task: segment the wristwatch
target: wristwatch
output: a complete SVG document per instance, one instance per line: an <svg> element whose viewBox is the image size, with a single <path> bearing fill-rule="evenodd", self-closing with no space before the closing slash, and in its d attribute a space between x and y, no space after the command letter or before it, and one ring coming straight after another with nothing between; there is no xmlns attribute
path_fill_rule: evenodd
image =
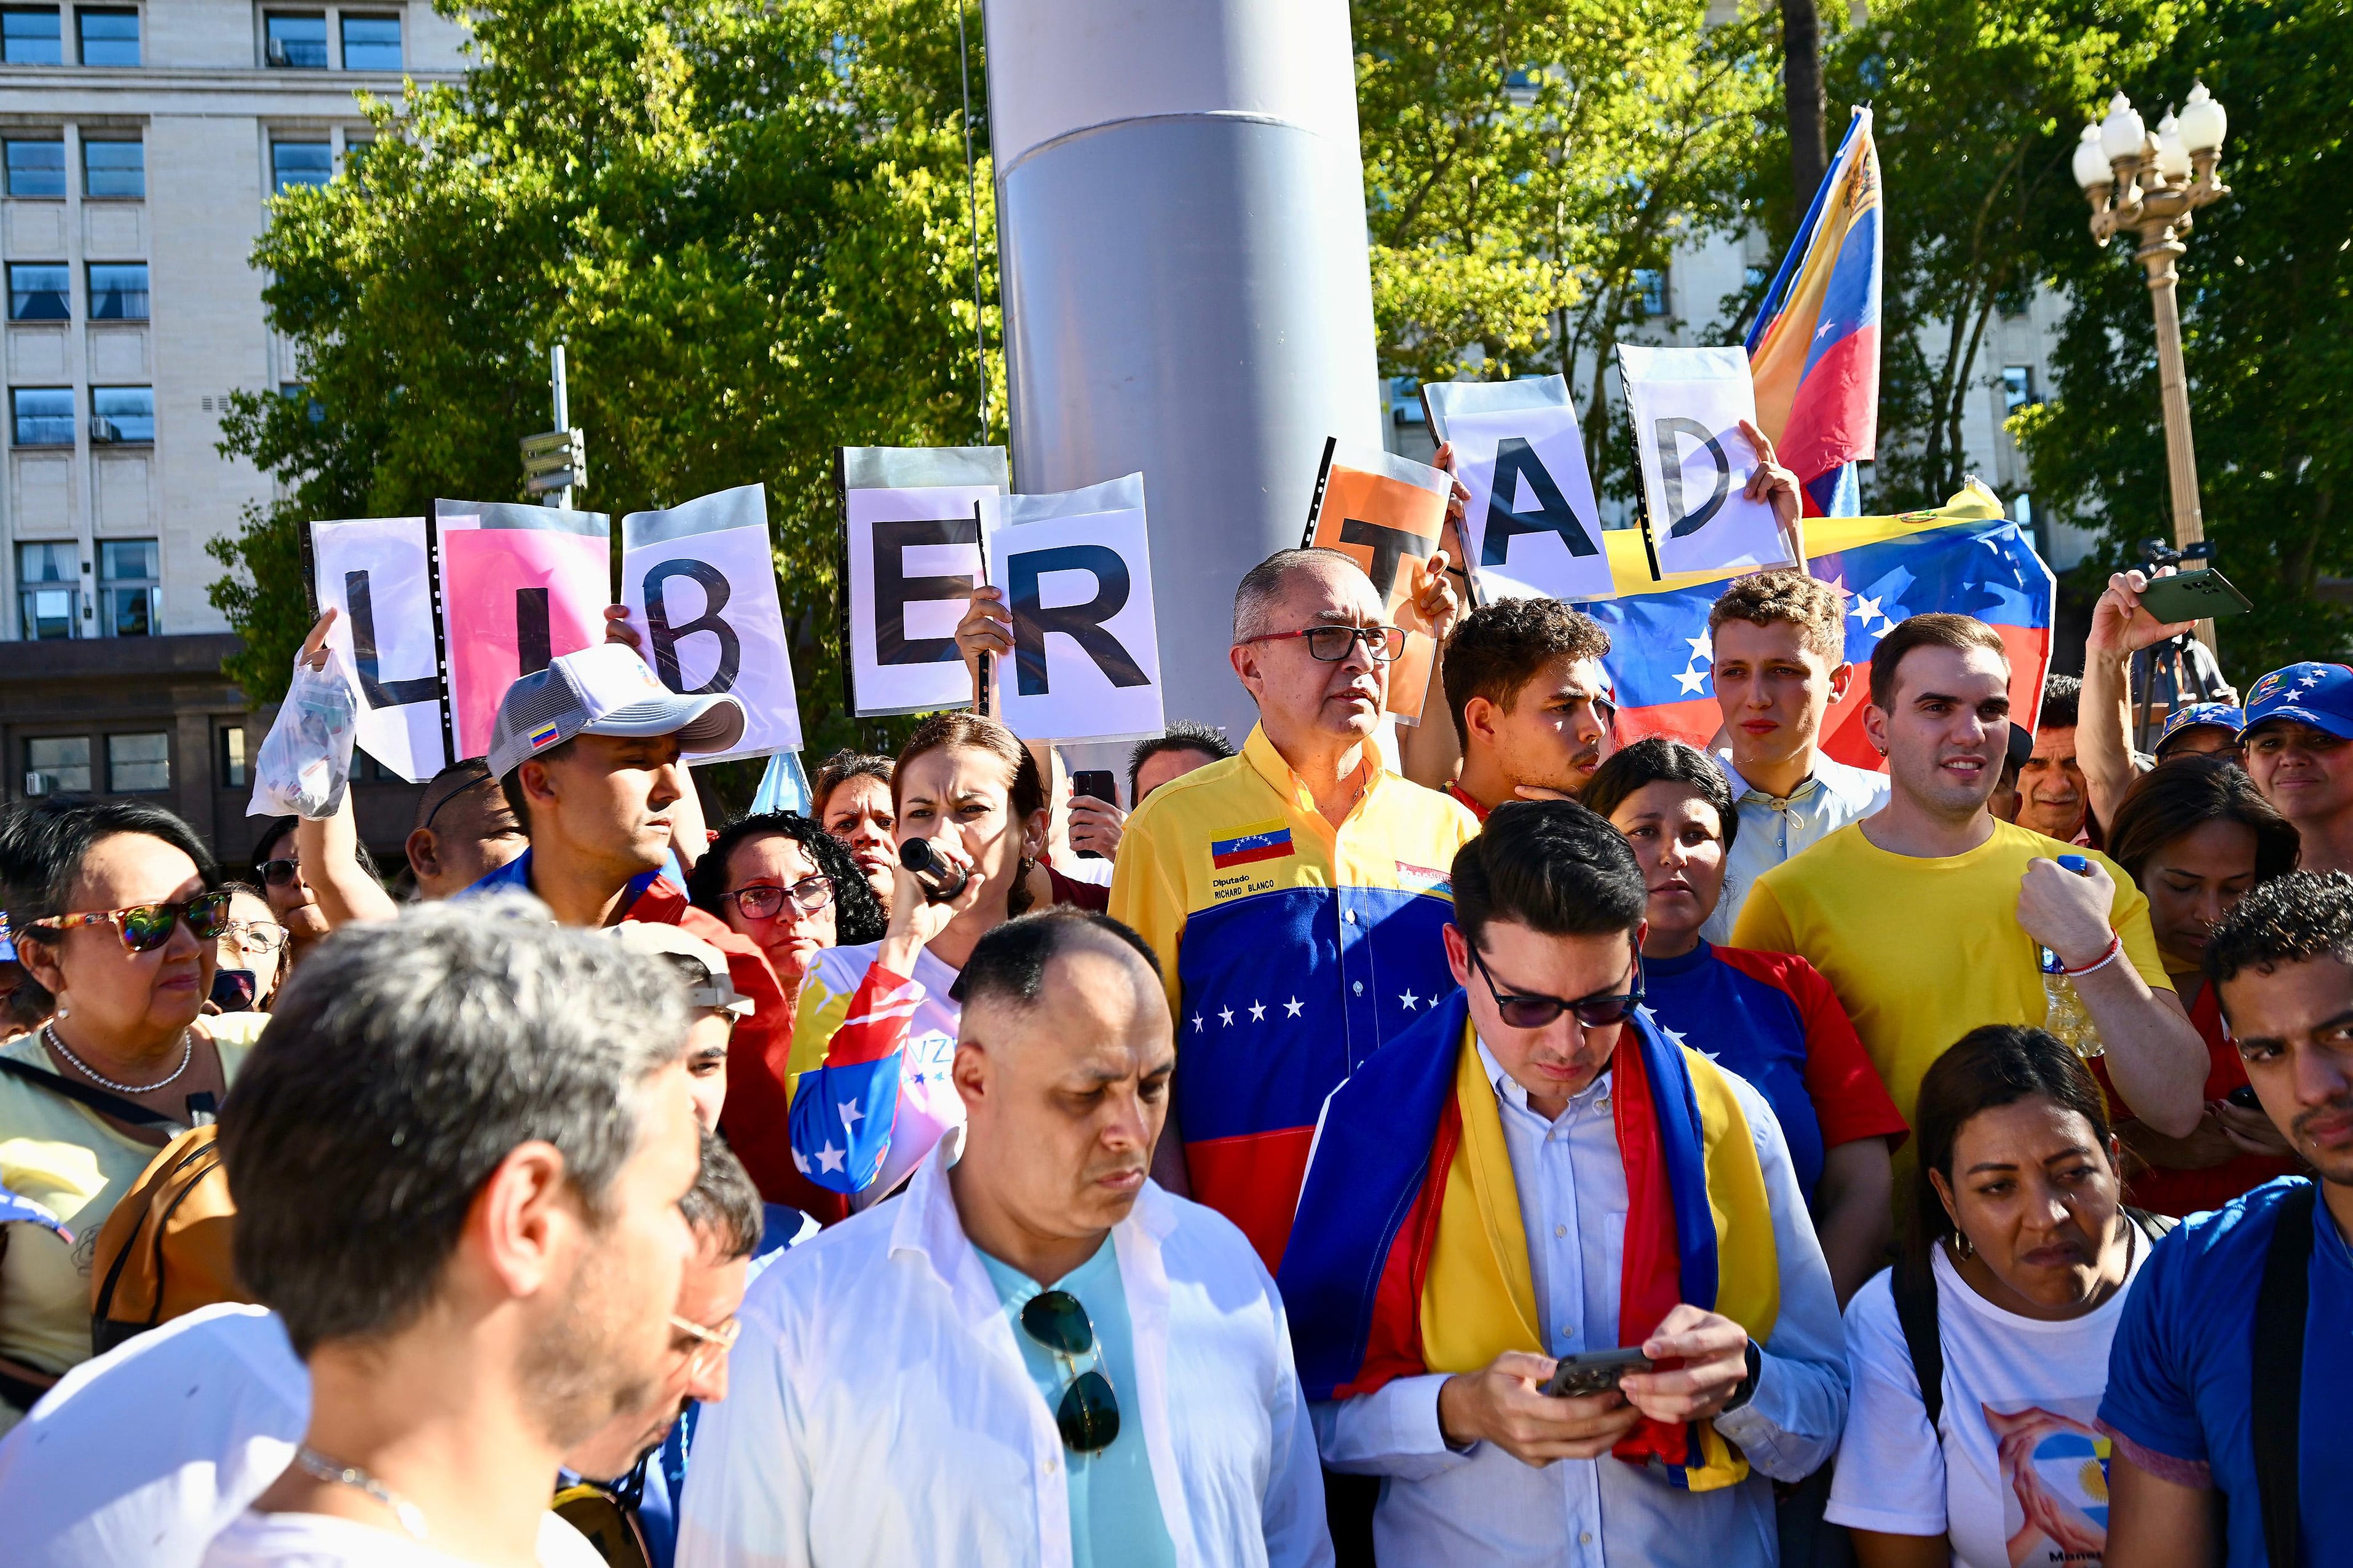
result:
<svg viewBox="0 0 2353 1568"><path fill-rule="evenodd" d="M1757 1387L1761 1369L1761 1352L1757 1342L1751 1338L1746 1346L1746 1373L1720 1414L1736 1410L1750 1401Z"/></svg>

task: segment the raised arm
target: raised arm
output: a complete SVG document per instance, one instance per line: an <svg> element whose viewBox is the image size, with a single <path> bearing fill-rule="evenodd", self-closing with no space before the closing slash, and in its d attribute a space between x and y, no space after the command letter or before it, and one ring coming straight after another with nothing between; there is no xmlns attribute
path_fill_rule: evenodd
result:
<svg viewBox="0 0 2353 1568"><path fill-rule="evenodd" d="M2140 605L2138 595L2148 580L2136 569L2114 575L2095 605L2086 644L2077 734L2077 759L2086 783L2092 814L2100 824L2109 823L2137 773L2130 745L2130 659L2135 653L2192 628L2195 623L2159 623Z"/></svg>
<svg viewBox="0 0 2353 1568"><path fill-rule="evenodd" d="M400 907L360 862L352 795L347 783L335 813L327 818L298 818L294 837L302 873L330 929L355 921L396 919ZM327 636L338 612L330 605L313 625L298 656L297 664L322 669L328 658Z"/></svg>

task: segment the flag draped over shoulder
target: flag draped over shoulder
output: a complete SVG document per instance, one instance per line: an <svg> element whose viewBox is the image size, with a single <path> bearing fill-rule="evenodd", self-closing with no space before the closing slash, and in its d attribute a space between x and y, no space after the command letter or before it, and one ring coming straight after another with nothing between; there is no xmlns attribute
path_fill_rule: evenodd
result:
<svg viewBox="0 0 2353 1568"><path fill-rule="evenodd" d="M2056 583L2019 525L2006 515L1994 495L1974 480L1942 509L1897 516L1810 521L1804 530L1811 574L1842 591L1845 607L1845 658L1857 667L1848 690L1822 720L1822 749L1835 760L1874 770L1883 764L1863 736L1859 716L1867 698L1867 664L1879 639L1907 616L1930 612L1966 613L1989 624L2001 637L2010 659L2012 721L2032 726L2050 658ZM1619 595L1577 605L1607 629L1613 646L1604 659L1620 707L1619 733L1622 742L1657 733L1706 745L1723 722L1713 686L1708 615L1732 573L1651 579L1639 531L1620 530L1605 534Z"/></svg>
<svg viewBox="0 0 2353 1568"><path fill-rule="evenodd" d="M1461 991L1360 1067L1327 1101L1279 1275L1303 1384L1311 1401L1369 1394L1398 1376L1477 1371L1508 1350L1544 1353L1518 1199L1493 1091L1473 1043ZM1772 1222L1752 1132L1722 1073L1704 1058L1672 1045L1647 1012L1638 1011L1624 1027L1613 1063L1612 1113L1629 1193L1620 1294L1620 1343L1640 1345L1678 1301L1722 1312L1760 1342L1768 1336L1778 1310L1778 1272ZM1707 1423L1673 1426L1645 1419L1613 1451L1629 1463L1660 1462L1679 1484L1702 1491L1737 1483L1747 1464Z"/></svg>
<svg viewBox="0 0 2353 1568"><path fill-rule="evenodd" d="M1874 457L1879 376L1883 245L1880 174L1869 108L1856 108L1828 174L1759 310L1747 342L1759 426L1773 442L1779 460L1798 475L1809 516L1851 517L1861 510L1854 463Z"/></svg>

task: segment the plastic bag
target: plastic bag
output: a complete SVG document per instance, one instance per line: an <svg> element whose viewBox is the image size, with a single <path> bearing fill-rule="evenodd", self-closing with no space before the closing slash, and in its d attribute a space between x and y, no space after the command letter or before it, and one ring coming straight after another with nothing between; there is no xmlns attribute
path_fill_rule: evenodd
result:
<svg viewBox="0 0 2353 1568"><path fill-rule="evenodd" d="M322 817L333 816L341 806L350 774L356 731L356 702L339 658L331 655L324 668L312 669L298 662L286 696L254 762L254 787L248 816Z"/></svg>

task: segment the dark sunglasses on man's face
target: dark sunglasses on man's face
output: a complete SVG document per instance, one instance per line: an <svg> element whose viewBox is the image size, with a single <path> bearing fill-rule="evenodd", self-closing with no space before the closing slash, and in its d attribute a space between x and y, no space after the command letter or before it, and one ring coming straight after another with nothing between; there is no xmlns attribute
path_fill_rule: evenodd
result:
<svg viewBox="0 0 2353 1568"><path fill-rule="evenodd" d="M280 858L264 862L259 868L259 875L266 887L276 889L285 888L296 883L300 876L299 861L291 858Z"/></svg>
<svg viewBox="0 0 2353 1568"><path fill-rule="evenodd" d="M1472 963L1490 989L1502 1021L1512 1028L1533 1030L1548 1026L1565 1012L1573 1012L1584 1027L1596 1028L1620 1024L1643 1000L1644 991L1639 952L1633 956L1626 991L1599 993L1569 1001L1547 995L1506 994L1501 990L1475 947L1465 940Z"/></svg>
<svg viewBox="0 0 2353 1568"><path fill-rule="evenodd" d="M115 924L127 951L141 954L160 948L169 941L176 923L185 919L192 935L203 942L216 940L227 927L230 895L225 891L211 891L185 901L151 903L109 910L75 913L46 918L31 922L35 927L60 931L101 924Z"/></svg>

